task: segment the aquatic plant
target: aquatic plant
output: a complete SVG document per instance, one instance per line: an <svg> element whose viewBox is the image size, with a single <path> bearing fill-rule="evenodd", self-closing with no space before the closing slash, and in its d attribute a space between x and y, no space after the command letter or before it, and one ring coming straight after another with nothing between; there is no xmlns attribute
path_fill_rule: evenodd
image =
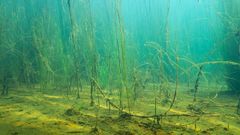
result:
<svg viewBox="0 0 240 135"><path fill-rule="evenodd" d="M88 41L87 43L89 47L90 53L90 58L91 64L90 62L91 68L91 83L90 87L91 85L90 91L91 103L89 104L93 105L94 103L93 93L96 89L96 85L94 80L93 82L93 79L97 80L97 54L96 45L94 41L95 41L94 38L94 32L93 25L92 14L91 10L92 10L90 2L90 0L87 1L87 7L85 7L89 10L86 12L90 14L87 14L86 19L87 17L87 22L85 22L89 25L85 26L89 29L86 30L86 32L88 36Z"/></svg>
<svg viewBox="0 0 240 135"><path fill-rule="evenodd" d="M201 66L200 65L199 70L195 84L194 89L194 98L193 100L195 103L196 99L196 95L198 91L199 83L200 78L202 74L203 66Z"/></svg>
<svg viewBox="0 0 240 135"><path fill-rule="evenodd" d="M118 34L117 43L119 47L118 50L119 60L119 64L122 77L121 78L123 88L126 92L127 98L127 102L129 113L130 111L130 101L128 88L127 81L127 70L126 59L125 46L126 46L124 26L123 25L121 13L121 0L117 0L115 4L116 12L115 10L116 16L116 26ZM122 95L123 93L121 89L120 90L120 107L123 108L122 99Z"/></svg>
<svg viewBox="0 0 240 135"><path fill-rule="evenodd" d="M79 57L80 49L76 42L76 38L75 35L76 37L75 33L76 34L74 30L76 29L75 25L76 25L73 18L71 8L71 0L68 0L67 5L68 3L68 10L70 19L71 31L71 43L73 47L74 51L73 49L73 54L74 64L75 72L73 76L75 77L72 77L76 80L77 92L77 98L80 98L80 92L82 89L82 84L80 74L80 66ZM72 81L71 79L70 81Z"/></svg>
<svg viewBox="0 0 240 135"><path fill-rule="evenodd" d="M226 33L222 34L225 36L225 40L222 43L221 48L223 59L227 61L230 60L236 62L240 62L239 58L240 56L240 50L239 43L240 39L239 30L240 29L239 22L239 15L240 11L237 5L239 5L240 4L239 1L235 1L229 2L226 1L222 3L226 6L222 7L225 12L217 15L219 15L224 26L224 27L223 31ZM240 88L239 87L240 81L239 83L240 77L239 79L240 74L240 70L239 67L237 67L226 65L227 73L228 78L225 79L228 84L229 89L234 93L239 93Z"/></svg>
<svg viewBox="0 0 240 135"><path fill-rule="evenodd" d="M237 114L240 115L240 99L239 97L237 108Z"/></svg>

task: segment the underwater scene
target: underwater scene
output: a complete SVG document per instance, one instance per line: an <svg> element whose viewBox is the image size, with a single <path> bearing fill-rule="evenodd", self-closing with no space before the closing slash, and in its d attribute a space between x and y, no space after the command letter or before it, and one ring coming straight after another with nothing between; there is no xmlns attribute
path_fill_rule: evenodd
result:
<svg viewBox="0 0 240 135"><path fill-rule="evenodd" d="M0 0L0 135L195 135L240 135L240 0Z"/></svg>

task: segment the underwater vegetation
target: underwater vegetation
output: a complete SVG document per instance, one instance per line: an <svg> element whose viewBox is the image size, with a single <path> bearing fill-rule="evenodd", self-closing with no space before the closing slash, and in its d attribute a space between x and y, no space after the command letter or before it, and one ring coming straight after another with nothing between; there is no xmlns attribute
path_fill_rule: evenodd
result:
<svg viewBox="0 0 240 135"><path fill-rule="evenodd" d="M240 16L240 0L220 0L216 1L200 0L55 0L10 0L6 1L0 0L0 7L0 131L0 135L37 134L99 134L108 135L157 134L240 134Z"/></svg>

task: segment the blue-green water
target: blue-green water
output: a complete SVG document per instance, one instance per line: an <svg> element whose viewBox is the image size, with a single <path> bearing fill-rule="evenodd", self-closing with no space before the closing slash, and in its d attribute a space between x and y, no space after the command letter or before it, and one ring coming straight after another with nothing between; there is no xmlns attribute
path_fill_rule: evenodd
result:
<svg viewBox="0 0 240 135"><path fill-rule="evenodd" d="M112 102L106 97L116 92L117 102L114 103L120 111L125 109L131 112L131 107L133 103L144 95L142 91L147 91L152 94L158 91L167 93L164 98L169 97L169 112L178 102L178 95L185 92L190 92L191 98L198 98L198 94L216 93L216 95L226 95L235 99L237 105L240 85L240 0L118 0L4 0L0 0L0 81L2 92L2 97L9 96L20 89L25 88L26 90L37 89L44 91L57 90L60 94L63 90L67 96L70 90L75 91L74 97L81 100L84 94L89 94L89 101L93 106L97 101L97 97L110 103ZM150 98L156 99L157 95Z"/></svg>

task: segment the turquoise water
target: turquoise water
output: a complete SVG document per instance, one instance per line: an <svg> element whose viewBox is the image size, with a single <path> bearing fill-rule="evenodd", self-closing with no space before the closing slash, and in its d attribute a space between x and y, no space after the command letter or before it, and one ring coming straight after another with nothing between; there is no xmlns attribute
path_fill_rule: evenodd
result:
<svg viewBox="0 0 240 135"><path fill-rule="evenodd" d="M29 1L19 0L17 1L1 1L1 74L3 77L6 72L16 81L21 85L47 83L52 86L66 83L71 78L88 82L92 77L99 81L105 88L109 84L119 86L120 80L131 80L133 72L143 72L148 71L151 75L148 82L161 82L163 77L168 81L175 82L176 70L179 70L179 80L183 83L194 80L198 71L199 64L207 62L220 61L228 61L239 62L239 16L238 1L214 1L210 2L205 0L165 0L161 1L157 0L130 0L111 1L101 0L92 1L87 0L71 1ZM224 62L216 64L204 64L204 70L206 76L205 81L217 81L222 83L227 82L231 90L238 91L239 77L239 66L230 66ZM109 83L110 80L114 82Z"/></svg>
<svg viewBox="0 0 240 135"><path fill-rule="evenodd" d="M89 89L91 104L94 104L96 90L103 89L106 95L111 95L117 89L120 108L129 107L130 101L138 98L139 89L149 91L169 86L171 101L174 105L176 94L186 90L192 92L194 96L199 90L203 93L213 90L212 86L218 86L221 92L237 97L240 89L240 0L234 0L118 0L5 0L0 0L0 82L3 95L9 95L18 88L34 88L42 90L64 90L70 88L76 91L75 96L81 99L81 93L85 88ZM127 102L121 100L131 100Z"/></svg>

